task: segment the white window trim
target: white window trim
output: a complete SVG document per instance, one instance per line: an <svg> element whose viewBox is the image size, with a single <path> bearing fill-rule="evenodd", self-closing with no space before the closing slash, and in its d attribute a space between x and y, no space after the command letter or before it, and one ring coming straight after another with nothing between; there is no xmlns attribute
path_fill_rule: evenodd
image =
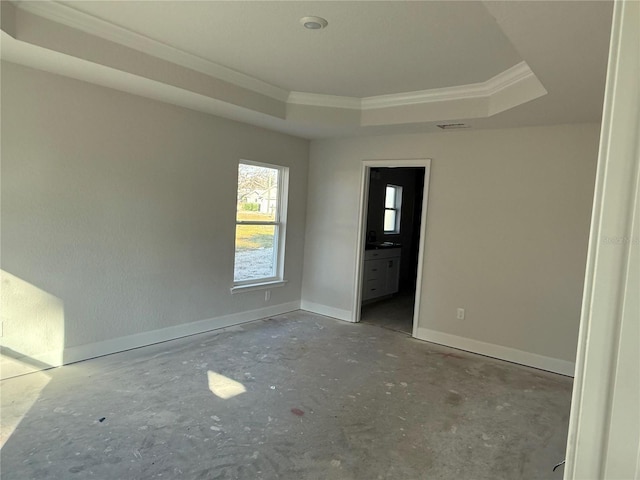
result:
<svg viewBox="0 0 640 480"><path fill-rule="evenodd" d="M278 169L278 193L276 215L275 221L238 221L236 212L236 225L274 225L276 233L275 238L274 253L276 256L276 276L246 280L238 282L235 281L235 243L234 246L234 272L233 285L230 290L232 294L237 293L277 287L285 285L287 282L284 278L284 261L285 253L288 199L289 173L289 168L284 166L241 159L238 163L238 165L242 164L274 169Z"/></svg>
<svg viewBox="0 0 640 480"><path fill-rule="evenodd" d="M383 233L386 235L399 235L400 232L402 201L403 186L388 183L385 187L384 207L383 212ZM384 215L387 210L393 210L396 212L395 221L395 226L394 230L384 230ZM386 189L389 187L393 187L396 193L394 203L395 207L393 208L386 207Z"/></svg>
<svg viewBox="0 0 640 480"><path fill-rule="evenodd" d="M269 281L265 282L242 285L237 285L231 288L230 290L232 294L248 292L253 291L264 290L274 288L281 287L287 284L289 282L286 280L280 280L276 281Z"/></svg>

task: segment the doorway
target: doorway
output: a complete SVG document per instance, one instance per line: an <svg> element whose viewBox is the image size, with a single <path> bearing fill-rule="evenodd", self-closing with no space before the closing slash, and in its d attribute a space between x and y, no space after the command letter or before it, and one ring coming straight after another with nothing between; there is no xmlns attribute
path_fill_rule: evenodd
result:
<svg viewBox="0 0 640 480"><path fill-rule="evenodd" d="M419 308L422 274L423 254L430 159L412 160L364 161L363 166L361 210L358 240L356 299L354 321L361 321L415 336L419 314Z"/></svg>

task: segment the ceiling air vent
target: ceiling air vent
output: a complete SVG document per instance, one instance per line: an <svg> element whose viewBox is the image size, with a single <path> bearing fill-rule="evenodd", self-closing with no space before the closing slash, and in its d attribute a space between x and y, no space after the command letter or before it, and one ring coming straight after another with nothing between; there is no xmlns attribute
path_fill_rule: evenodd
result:
<svg viewBox="0 0 640 480"><path fill-rule="evenodd" d="M448 124L437 124L438 127L444 130L451 129L461 129L470 128L470 126L466 124L462 123L452 123Z"/></svg>

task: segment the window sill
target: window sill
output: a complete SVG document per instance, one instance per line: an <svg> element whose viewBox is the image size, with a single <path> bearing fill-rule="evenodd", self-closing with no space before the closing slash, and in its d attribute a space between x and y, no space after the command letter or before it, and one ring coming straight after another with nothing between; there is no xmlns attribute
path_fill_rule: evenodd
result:
<svg viewBox="0 0 640 480"><path fill-rule="evenodd" d="M231 288L230 290L232 294L243 293L252 291L263 290L267 289L280 287L284 286L287 282L286 280L279 280L277 281L272 281L260 283L256 283L243 285L238 285Z"/></svg>

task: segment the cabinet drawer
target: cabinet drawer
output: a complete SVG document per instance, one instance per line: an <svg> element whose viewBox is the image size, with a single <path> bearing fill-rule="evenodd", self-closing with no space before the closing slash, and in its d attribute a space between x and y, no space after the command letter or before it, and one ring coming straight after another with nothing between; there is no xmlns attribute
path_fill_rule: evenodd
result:
<svg viewBox="0 0 640 480"><path fill-rule="evenodd" d="M386 278L379 278L377 279L369 280L364 282L363 287L362 296L362 300L366 300L374 298L385 294L385 289L386 287L385 282Z"/></svg>
<svg viewBox="0 0 640 480"><path fill-rule="evenodd" d="M364 273L363 277L365 282L376 279L383 278L385 275L386 260L382 259L383 260L370 260L364 262Z"/></svg>

